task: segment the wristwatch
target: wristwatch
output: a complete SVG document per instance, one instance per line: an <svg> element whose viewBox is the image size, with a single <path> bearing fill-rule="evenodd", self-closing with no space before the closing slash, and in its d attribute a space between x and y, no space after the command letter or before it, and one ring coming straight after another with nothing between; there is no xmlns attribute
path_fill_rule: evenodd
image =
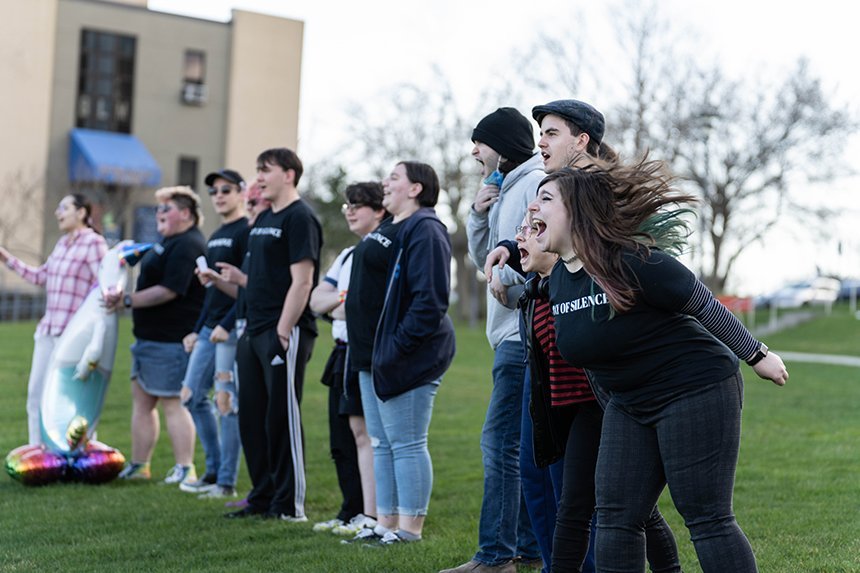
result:
<svg viewBox="0 0 860 573"><path fill-rule="evenodd" d="M753 366L760 362L768 353L769 349L763 342L752 357L746 360L746 361L749 366Z"/></svg>
<svg viewBox="0 0 860 573"><path fill-rule="evenodd" d="M131 294L125 294L123 298L123 303L125 308L131 308L132 306L132 299Z"/></svg>

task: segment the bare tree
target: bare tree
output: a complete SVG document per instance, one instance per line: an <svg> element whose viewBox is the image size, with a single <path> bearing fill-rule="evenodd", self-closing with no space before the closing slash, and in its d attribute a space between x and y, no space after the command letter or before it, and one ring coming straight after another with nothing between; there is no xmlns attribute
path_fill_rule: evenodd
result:
<svg viewBox="0 0 860 573"><path fill-rule="evenodd" d="M483 308L484 289L479 287L476 280L476 270L468 255L466 231L464 222L477 186L475 172L469 153L470 125L460 111L448 80L440 70L435 69L432 88L410 84L402 84L392 89L372 106L367 103L353 105L349 111L354 156L377 177L383 178L397 161L414 159L432 165L439 176L443 196L437 209L449 228L452 244L452 253L456 266L457 309L462 319L476 322Z"/></svg>
<svg viewBox="0 0 860 573"><path fill-rule="evenodd" d="M35 245L41 244L41 237L33 237L32 229L28 229L26 225L32 225L34 217L41 217L41 205L37 198L41 197L42 181L36 176L29 177L19 170L7 175L2 184L3 209L0 209L0 245L31 256L35 259L42 255L33 248L33 240L37 238Z"/></svg>

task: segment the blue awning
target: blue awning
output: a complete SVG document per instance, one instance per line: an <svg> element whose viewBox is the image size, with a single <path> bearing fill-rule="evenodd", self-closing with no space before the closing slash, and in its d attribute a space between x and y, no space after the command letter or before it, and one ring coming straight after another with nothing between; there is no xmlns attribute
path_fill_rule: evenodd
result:
<svg viewBox="0 0 860 573"><path fill-rule="evenodd" d="M161 171L159 166L142 142L133 135L120 133L79 128L70 131L69 172L70 182L96 182L109 184L151 187L159 185L161 178Z"/></svg>

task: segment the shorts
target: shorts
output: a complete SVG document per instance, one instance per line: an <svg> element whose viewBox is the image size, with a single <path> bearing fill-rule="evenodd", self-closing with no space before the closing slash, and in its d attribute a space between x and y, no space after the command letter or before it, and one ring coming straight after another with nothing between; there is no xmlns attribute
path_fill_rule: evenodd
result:
<svg viewBox="0 0 860 573"><path fill-rule="evenodd" d="M363 416L363 412L357 373L347 368L347 345L341 341L337 341L324 368L321 380L323 384L331 387L333 392L339 392L338 414L342 416Z"/></svg>
<svg viewBox="0 0 860 573"><path fill-rule="evenodd" d="M179 397L189 358L189 354L185 352L182 343L160 342L136 339L130 348L132 356L131 373L131 378L136 380L145 393L157 397Z"/></svg>

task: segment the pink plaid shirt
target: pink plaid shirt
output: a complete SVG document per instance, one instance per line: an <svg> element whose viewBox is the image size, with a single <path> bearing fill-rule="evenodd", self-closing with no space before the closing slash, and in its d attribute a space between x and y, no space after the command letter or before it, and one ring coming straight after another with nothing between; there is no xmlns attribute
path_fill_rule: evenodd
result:
<svg viewBox="0 0 860 573"><path fill-rule="evenodd" d="M106 240L92 229L86 228L60 238L51 254L45 263L38 267L32 267L13 257L8 257L7 266L28 282L45 287L47 296L46 312L36 329L38 334L54 336L61 335L72 316L97 282L99 263L107 251Z"/></svg>

